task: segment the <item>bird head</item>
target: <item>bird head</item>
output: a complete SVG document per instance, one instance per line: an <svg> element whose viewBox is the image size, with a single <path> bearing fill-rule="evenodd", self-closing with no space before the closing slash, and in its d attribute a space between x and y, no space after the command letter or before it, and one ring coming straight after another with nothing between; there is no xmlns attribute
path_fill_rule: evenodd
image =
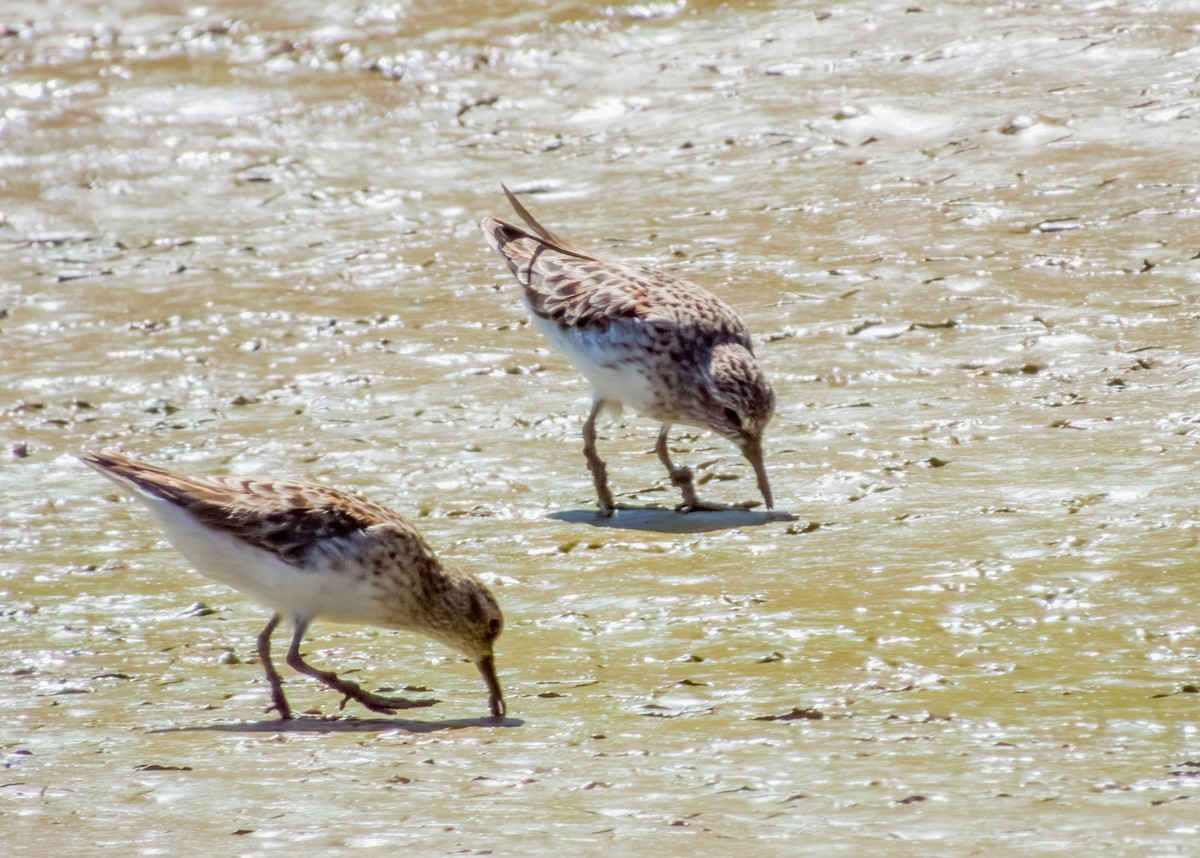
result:
<svg viewBox="0 0 1200 858"><path fill-rule="evenodd" d="M428 633L464 655L476 665L488 689L491 714L498 717L505 714L506 706L496 672L494 657L494 645L503 630L504 620L499 605L488 588L472 576L459 572L456 598L445 600L444 604L451 610L434 628L427 629Z"/></svg>
<svg viewBox="0 0 1200 858"><path fill-rule="evenodd" d="M713 351L709 374L710 386L704 409L706 426L734 443L754 469L758 486L768 509L773 508L773 499L764 465L762 443L764 432L774 412L775 400L773 391L754 355L741 344L718 345Z"/></svg>

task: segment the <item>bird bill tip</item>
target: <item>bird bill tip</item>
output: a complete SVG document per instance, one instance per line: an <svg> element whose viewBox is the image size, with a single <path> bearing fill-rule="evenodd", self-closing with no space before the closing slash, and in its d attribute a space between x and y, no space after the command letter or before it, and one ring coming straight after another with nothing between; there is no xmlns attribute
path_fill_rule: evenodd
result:
<svg viewBox="0 0 1200 858"><path fill-rule="evenodd" d="M773 496L764 470L758 473L758 486L764 500L767 510L774 510Z"/></svg>
<svg viewBox="0 0 1200 858"><path fill-rule="evenodd" d="M480 659L476 664L489 690L489 705L492 716L502 717L506 714L507 708L495 669L494 658L490 654Z"/></svg>
<svg viewBox="0 0 1200 858"><path fill-rule="evenodd" d="M760 439L752 439L743 445L742 450L743 454L752 466L755 474L758 487L768 510L773 509L773 497L765 467Z"/></svg>

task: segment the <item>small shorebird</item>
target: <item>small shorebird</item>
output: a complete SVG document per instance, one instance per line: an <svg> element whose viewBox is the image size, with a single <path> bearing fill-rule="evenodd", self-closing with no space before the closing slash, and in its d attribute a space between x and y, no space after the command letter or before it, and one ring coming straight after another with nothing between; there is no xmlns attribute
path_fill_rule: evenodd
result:
<svg viewBox="0 0 1200 858"><path fill-rule="evenodd" d="M534 325L592 384L594 404L583 428L584 452L596 489L602 516L612 515L615 505L608 485L606 463L597 455L595 421L603 407L625 405L662 423L655 450L683 499L679 511L727 508L699 500L690 468L673 465L668 450L668 432L675 422L709 429L733 442L752 466L767 509L774 505L763 461L762 436L774 410L774 393L755 357L748 330L734 309L696 284L642 265L608 260L577 250L537 222L507 187L502 186L509 201L530 231L490 216L480 223L488 244L504 258L521 287Z"/></svg>
<svg viewBox="0 0 1200 858"><path fill-rule="evenodd" d="M202 575L235 588L273 610L273 615L257 639L257 649L272 692L272 707L285 719L292 717L280 677L270 658L271 635L286 615L294 626L286 663L299 672L315 678L344 695L341 706L353 698L371 711L390 714L395 710L433 705L436 699L413 700L376 694L332 673L309 665L300 653L300 644L311 622L317 618L420 632L458 651L475 663L488 687L491 715L501 716L507 711L493 661L493 646L503 627L502 613L488 587L469 574L440 562L416 529L397 513L363 498L321 485L253 477L181 475L113 451L82 454L79 459L134 495L151 511L169 540Z"/></svg>

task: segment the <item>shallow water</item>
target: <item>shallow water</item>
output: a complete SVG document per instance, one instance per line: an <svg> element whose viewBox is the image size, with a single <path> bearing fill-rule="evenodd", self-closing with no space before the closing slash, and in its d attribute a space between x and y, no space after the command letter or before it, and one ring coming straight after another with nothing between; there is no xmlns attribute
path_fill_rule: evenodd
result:
<svg viewBox="0 0 1200 858"><path fill-rule="evenodd" d="M1169 855L1194 852L1200 759L1197 626L1198 259L1198 5L980 4L457 3L208 5L182 13L159 2L9 5L0 42L0 412L7 449L0 476L0 705L7 770L0 785L0 830L12 854L318 854L353 847L522 855L636 853L755 854L991 854L1003 849ZM599 522L578 436L589 398L581 378L526 325L514 282L477 234L482 214L508 215L498 182L513 185L547 225L595 252L663 266L711 288L743 312L780 399L766 448L777 505L796 520L642 512ZM387 631L316 624L307 653L373 687L415 684L443 700L437 708L377 719L296 675L287 688L306 718L284 727L262 714L268 697L253 650L263 611L189 571L142 512L70 456L111 443L186 472L268 473L356 488L412 517L442 554L492 580L509 622L497 654L511 717L494 726L475 670L435 644ZM615 492L629 504L671 506L676 500L653 452L654 424L630 415L601 434ZM754 499L753 474L724 440L677 431L674 457L697 468L712 500Z"/></svg>

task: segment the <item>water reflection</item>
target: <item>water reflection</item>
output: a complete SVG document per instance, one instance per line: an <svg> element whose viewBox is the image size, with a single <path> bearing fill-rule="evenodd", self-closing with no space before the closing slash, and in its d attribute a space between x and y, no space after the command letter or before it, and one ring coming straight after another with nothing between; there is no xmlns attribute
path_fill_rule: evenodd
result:
<svg viewBox="0 0 1200 858"><path fill-rule="evenodd" d="M681 514L670 508L655 506L636 507L627 505L619 507L610 518L601 516L594 510L573 510L551 513L547 518L572 524L622 530L651 531L661 533L692 534L761 526L772 523L796 521L796 516L780 511L760 511L736 508L718 511L698 511Z"/></svg>
<svg viewBox="0 0 1200 858"><path fill-rule="evenodd" d="M236 723L164 728L149 730L151 734L208 733L296 733L300 734L381 733L396 731L418 734L428 734L473 728L512 728L524 726L526 722L519 718L507 717L484 717L473 719L419 720L398 718L312 717L301 715L287 720L269 719Z"/></svg>

